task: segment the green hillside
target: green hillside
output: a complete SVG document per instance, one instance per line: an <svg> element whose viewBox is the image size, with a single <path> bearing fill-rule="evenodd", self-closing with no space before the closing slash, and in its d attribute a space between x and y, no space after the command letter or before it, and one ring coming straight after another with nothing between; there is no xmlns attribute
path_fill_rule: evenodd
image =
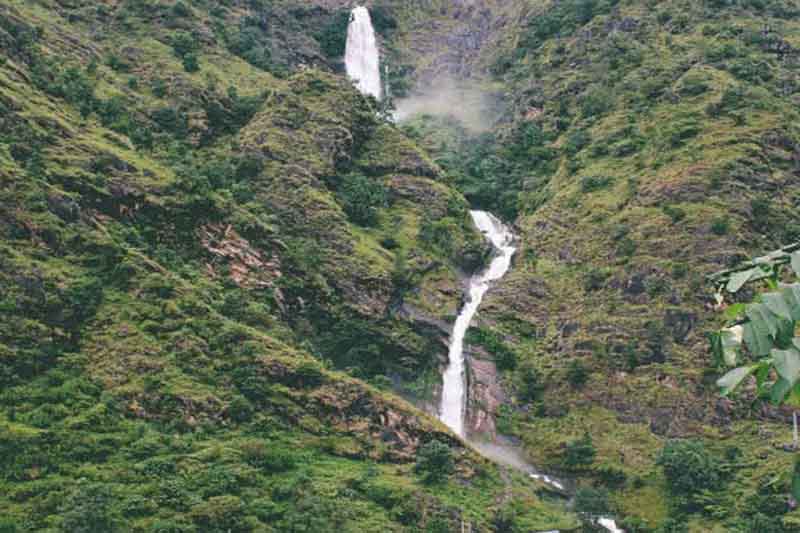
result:
<svg viewBox="0 0 800 533"><path fill-rule="evenodd" d="M562 1L514 3L515 15L498 43L488 47L476 63L490 65L490 82L504 85L506 110L491 132L475 136L442 118L419 117L405 128L427 146L472 202L486 206L516 221L522 246L513 271L486 299L480 333L472 342L502 368L498 379L515 400L498 411L500 429L520 438L533 463L571 471L593 485L609 489L615 506L625 514L645 521L650 529L662 524L686 524L691 531L795 531L800 517L785 504L795 456L782 448L791 441L790 415L748 395L733 402L720 398L714 381L725 371L715 365L705 336L720 321L705 275L800 238L797 106L800 26L797 2ZM699 480L711 467L703 466L693 493L671 491L658 456L671 439L699 439L726 474L705 488ZM598 454L590 464L573 464L568 451L588 433Z"/></svg>
<svg viewBox="0 0 800 533"><path fill-rule="evenodd" d="M6 531L298 531L339 529L345 531L448 531L462 523L485 530L501 510L512 507L532 527L575 526L563 507L539 499L533 482L505 473L467 450L438 423L387 391L392 377L423 397L429 396L443 349L441 338L393 311L409 287L419 287L432 313L452 314L458 302L458 268L475 268L486 249L468 221L466 200L445 181L440 169L333 70L329 48L338 46L341 12L277 3L10 1L0 6L0 195L0 383L1 530Z"/></svg>
<svg viewBox="0 0 800 533"><path fill-rule="evenodd" d="M593 516L613 514L628 532L788 532L800 529L800 512L788 505L793 464L789 408L776 408L748 390L734 400L722 399L714 382L724 371L708 351L707 333L722 324L706 275L800 238L800 84L800 4L792 0L479 0L464 2L378 0L370 5L391 87L397 98L456 81L459 89L437 112L394 124L381 104L360 95L341 72L350 3L337 0L6 0L0 4L0 531L122 532L374 531L481 532L594 531ZM439 397L449 328L460 307L465 278L484 264L490 250L470 221L469 207L489 209L514 226L519 248L511 272L490 290L467 340L475 366L470 369L469 414L485 415L534 465L570 479L578 490L572 502L531 478L482 458L431 416ZM475 104L487 105L481 129L445 116ZM486 401L485 390L502 390L505 402Z"/></svg>

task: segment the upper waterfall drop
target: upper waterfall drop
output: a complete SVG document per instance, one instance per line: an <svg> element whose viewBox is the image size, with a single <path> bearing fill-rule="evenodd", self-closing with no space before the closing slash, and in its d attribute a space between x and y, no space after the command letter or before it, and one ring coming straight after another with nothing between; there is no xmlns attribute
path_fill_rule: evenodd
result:
<svg viewBox="0 0 800 533"><path fill-rule="evenodd" d="M466 399L465 360L463 352L464 338L472 320L492 282L501 279L510 268L512 258L516 250L513 244L513 234L502 222L489 213L477 210L469 212L476 226L492 244L496 254L489 266L483 273L472 278L469 283L469 292L468 299L457 317L450 342L449 353L449 365L443 376L443 388L440 413L440 419L457 434L464 436L465 397Z"/></svg>
<svg viewBox="0 0 800 533"><path fill-rule="evenodd" d="M348 28L345 57L346 72L363 94L371 95L380 100L382 96L382 86L380 68L380 59L375 32L368 9L363 6L358 6L352 10L350 22Z"/></svg>

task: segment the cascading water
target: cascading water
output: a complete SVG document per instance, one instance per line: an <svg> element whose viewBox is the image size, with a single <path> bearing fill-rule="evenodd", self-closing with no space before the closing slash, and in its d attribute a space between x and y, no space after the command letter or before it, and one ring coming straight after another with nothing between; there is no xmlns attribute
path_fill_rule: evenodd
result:
<svg viewBox="0 0 800 533"><path fill-rule="evenodd" d="M495 249L495 255L487 269L481 274L472 278L469 283L468 299L458 316L454 326L449 348L449 365L443 376L443 391L439 418L458 435L465 436L464 426L466 387L463 347L466 332L492 282L501 279L508 271L516 249L513 245L513 234L502 222L488 212L474 210L470 212L476 226L492 244ZM471 442L472 446L486 457L525 472L531 477L542 481L564 492L567 488L558 480L537 471L522 458L514 448L501 446L483 442ZM611 533L624 533L612 518L602 517L595 522Z"/></svg>
<svg viewBox="0 0 800 533"><path fill-rule="evenodd" d="M495 216L483 211L471 211L472 218L476 226L486 237L496 250L496 255L483 273L470 279L468 299L458 316L454 326L449 349L449 365L443 377L443 390L440 413L440 419L457 434L464 436L465 393L466 385L464 373L464 360L463 347L465 334L491 282L502 278L510 267L512 257L516 250L512 245L513 235Z"/></svg>
<svg viewBox="0 0 800 533"><path fill-rule="evenodd" d="M380 59L375 32L372 23L369 11L366 7L360 6L352 10L350 22L348 29L345 57L346 72L363 94L371 95L380 101L382 94L382 89L380 69Z"/></svg>

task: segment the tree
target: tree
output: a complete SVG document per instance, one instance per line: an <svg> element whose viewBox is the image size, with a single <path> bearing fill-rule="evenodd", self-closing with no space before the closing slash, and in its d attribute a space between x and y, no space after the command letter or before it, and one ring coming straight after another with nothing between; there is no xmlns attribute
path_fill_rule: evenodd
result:
<svg viewBox="0 0 800 533"><path fill-rule="evenodd" d="M418 449L415 471L423 474L425 483L434 483L445 479L453 470L454 466L452 452L448 445L438 440L431 440Z"/></svg>
<svg viewBox="0 0 800 533"><path fill-rule="evenodd" d="M83 479L75 489L66 499L63 505L61 514L63 519L61 525L63 531L73 533L91 533L112 532L116 530L116 524L112 514L111 503L108 487L98 484L90 484Z"/></svg>
<svg viewBox="0 0 800 533"><path fill-rule="evenodd" d="M576 511L590 521L593 521L609 513L610 509L609 494L607 490L601 488L583 487L576 490L574 505Z"/></svg>
<svg viewBox="0 0 800 533"><path fill-rule="evenodd" d="M800 338L795 335L800 317L800 284L796 281L800 273L800 243L795 243L743 264L733 269L713 274L708 278L717 288L717 305L725 310L725 326L711 335L711 346L717 365L734 367L716 382L725 396L732 394L743 383L754 376L758 397L768 398L776 405L784 404L796 407L800 406ZM754 302L726 304L726 295L735 295L745 287L758 283L763 284L768 290L757 295ZM792 492L795 499L800 499L800 463L798 461L793 478ZM795 448L797 448L797 416L795 412ZM796 280L792 283L785 282L790 277Z"/></svg>
<svg viewBox="0 0 800 533"><path fill-rule="evenodd" d="M586 384L589 378L589 372L580 360L574 360L570 362L567 371L567 378L570 384L575 388L579 388Z"/></svg>
<svg viewBox="0 0 800 533"><path fill-rule="evenodd" d="M345 176L339 189L339 194L344 210L354 223L366 226L374 225L377 221L378 209L385 206L387 202L385 185L377 179L371 179L359 174Z"/></svg>
<svg viewBox="0 0 800 533"><path fill-rule="evenodd" d="M693 495L705 490L712 490L717 489L721 486L723 472L720 462L706 449L702 442L691 440L677 440L668 442L664 447L657 460L657 464L661 465L668 482L670 490L675 494L684 495Z"/></svg>
<svg viewBox="0 0 800 533"><path fill-rule="evenodd" d="M593 463L596 456L596 451L590 434L586 432L583 437L567 444L564 456L564 465L570 470L578 470L589 466Z"/></svg>

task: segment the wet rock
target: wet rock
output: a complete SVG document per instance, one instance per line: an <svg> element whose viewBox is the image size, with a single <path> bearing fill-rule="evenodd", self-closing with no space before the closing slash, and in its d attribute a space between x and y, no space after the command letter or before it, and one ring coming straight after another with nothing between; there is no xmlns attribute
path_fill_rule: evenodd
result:
<svg viewBox="0 0 800 533"><path fill-rule="evenodd" d="M486 435L493 439L497 436L495 416L500 406L508 400L500 384L496 364L492 361L473 357L468 360L468 373L469 379L467 413L465 424L468 433Z"/></svg>

